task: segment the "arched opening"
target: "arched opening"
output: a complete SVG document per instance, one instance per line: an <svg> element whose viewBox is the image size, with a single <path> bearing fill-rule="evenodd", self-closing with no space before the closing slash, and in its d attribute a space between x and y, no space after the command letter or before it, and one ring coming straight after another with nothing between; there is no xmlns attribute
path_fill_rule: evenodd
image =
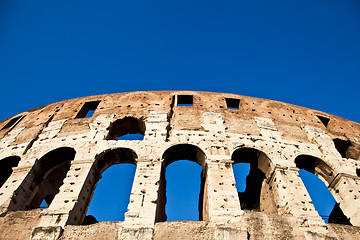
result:
<svg viewBox="0 0 360 240"><path fill-rule="evenodd" d="M201 176L202 168L197 164L193 162L186 160L179 160L175 162L170 164L166 169L165 177L166 181L166 189L167 203L165 207L165 211L167 216L167 221L190 220L196 221L200 219L199 212L199 197L201 182L201 178L198 176Z"/></svg>
<svg viewBox="0 0 360 240"><path fill-rule="evenodd" d="M105 152L98 156L93 166L92 171L94 178L91 195L88 196L87 209L83 214L84 215L82 223L84 225L95 223L99 221L123 221L127 208L129 202L132 185L136 169L136 162L137 156L135 152L126 148L117 148Z"/></svg>
<svg viewBox="0 0 360 240"><path fill-rule="evenodd" d="M64 148L59 148L49 152L39 159L35 164L30 174L32 175L33 179L32 183L30 186L30 191L32 191L29 200L25 206L26 210L30 209L39 208L40 206L44 208L49 206L62 185L67 173L70 168L71 160L73 160L76 152L73 148L63 147ZM46 203L46 206L42 205Z"/></svg>
<svg viewBox="0 0 360 240"><path fill-rule="evenodd" d="M349 219L345 216L340 207L339 203L337 203L329 190L327 186L333 179L333 171L330 166L320 159L312 156L306 155L299 155L295 160L296 165L300 170L299 175L303 182L312 200L313 205L319 214L325 222L333 223L346 224L350 225Z"/></svg>
<svg viewBox="0 0 360 240"><path fill-rule="evenodd" d="M201 221L203 218L203 201L205 178L204 168L206 156L202 150L194 145L186 144L180 144L171 147L164 152L163 159L159 190L159 198L156 217L156 222L182 220L197 220Z"/></svg>
<svg viewBox="0 0 360 240"><path fill-rule="evenodd" d="M13 171L12 169L13 167L17 167L20 160L20 157L16 156L9 156L11 157L7 157L1 160L0 161L0 187L2 186L11 175Z"/></svg>
<svg viewBox="0 0 360 240"><path fill-rule="evenodd" d="M260 211L261 207L261 193L265 176L264 172L260 170L260 166L264 167L264 166L268 167L270 161L265 154L258 150L251 148L241 148L234 151L232 155L236 185L241 206L241 209L246 210L251 210Z"/></svg>
<svg viewBox="0 0 360 240"><path fill-rule="evenodd" d="M109 132L107 139L110 140L143 140L146 128L143 120L131 117L127 117L120 119L111 124Z"/></svg>

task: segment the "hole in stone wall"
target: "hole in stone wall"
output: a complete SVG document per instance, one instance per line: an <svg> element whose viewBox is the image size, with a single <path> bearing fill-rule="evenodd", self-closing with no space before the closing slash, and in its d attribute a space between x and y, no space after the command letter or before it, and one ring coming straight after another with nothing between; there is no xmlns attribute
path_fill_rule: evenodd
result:
<svg viewBox="0 0 360 240"><path fill-rule="evenodd" d="M117 120L113 123L111 124L109 132L107 139L110 140L143 140L145 132L145 124L143 120L142 119L138 119L131 117L125 117L125 118Z"/></svg>
<svg viewBox="0 0 360 240"><path fill-rule="evenodd" d="M193 162L185 160L180 160L170 164L166 169L165 177L166 181L166 193L167 199L166 203L165 210L167 217L167 221L175 221L186 220L199 221L199 200L201 181L201 176L202 168L197 164Z"/></svg>
<svg viewBox="0 0 360 240"><path fill-rule="evenodd" d="M356 171L357 176L360 177L360 168L357 168Z"/></svg>
<svg viewBox="0 0 360 240"><path fill-rule="evenodd" d="M236 187L238 192L238 196L240 201L241 209L253 209L248 205L252 205L247 203L248 201L245 200L247 196L246 195L245 191L247 186L246 182L248 178L250 171L250 164L248 163L238 163L233 165L234 177L235 177ZM256 207L257 210L261 207Z"/></svg>
<svg viewBox="0 0 360 240"><path fill-rule="evenodd" d="M19 117L12 118L1 130L9 128L13 126L19 122L21 122L18 120L24 116L17 116Z"/></svg>
<svg viewBox="0 0 360 240"><path fill-rule="evenodd" d="M246 148L240 148L235 151L232 156L232 160L234 161L234 165L241 163L242 169L246 174L246 168L250 168L247 176L246 177L246 184L244 192L239 191L238 193L241 206L241 209L245 210L249 210L260 211L260 206L261 204L260 199L263 182L265 178L265 174L258 168L258 164L259 158L262 153L256 149ZM244 187L243 183L236 182L237 188L242 190ZM241 179L243 180L245 174L242 174Z"/></svg>
<svg viewBox="0 0 360 240"><path fill-rule="evenodd" d="M159 191L159 197L156 216L156 222L182 220L203 220L203 207L204 185L206 180L201 165L205 164L205 154L196 146L188 144L180 144L171 147L164 152L163 157L164 161L163 161Z"/></svg>
<svg viewBox="0 0 360 240"><path fill-rule="evenodd" d="M95 112L95 110L89 110L84 117L85 118L87 118L92 117Z"/></svg>
<svg viewBox="0 0 360 240"><path fill-rule="evenodd" d="M76 117L74 118L87 118L92 117L94 113L100 102L101 101L94 101L90 102L86 102L78 113Z"/></svg>
<svg viewBox="0 0 360 240"><path fill-rule="evenodd" d="M233 169L235 178L237 191L242 194L245 190L246 186L246 178L248 177L250 170L250 163L237 163L233 165Z"/></svg>
<svg viewBox="0 0 360 240"><path fill-rule="evenodd" d="M239 99L229 98L225 98L227 107L227 109L231 109L238 110L239 108L240 101Z"/></svg>
<svg viewBox="0 0 360 240"><path fill-rule="evenodd" d="M130 194L136 169L136 162L137 156L135 152L126 148L117 148L105 152L99 155L94 164L92 170L94 177L89 186L88 189L92 189L92 191L87 191L87 195L82 197L84 198L83 205L79 205L82 209L78 218L80 219L78 223L85 225L91 224L100 221L123 221L129 202ZM86 211L88 215L85 217Z"/></svg>
<svg viewBox="0 0 360 240"><path fill-rule="evenodd" d="M88 208L87 215L83 221L83 225L86 225L100 221L124 221L124 214L126 213L130 197L130 194L135 173L136 169L136 165L128 163L122 163L111 166L103 172L101 180L98 182L89 206Z"/></svg>
<svg viewBox="0 0 360 240"><path fill-rule="evenodd" d="M0 187L2 186L11 175L13 171L12 169L13 167L17 167L20 160L20 157L16 156L13 156L5 158L1 160L0 161Z"/></svg>
<svg viewBox="0 0 360 240"><path fill-rule="evenodd" d="M191 95L177 95L177 106L193 106L193 96Z"/></svg>
<svg viewBox="0 0 360 240"><path fill-rule="evenodd" d="M140 134L141 133L132 134L128 133L130 134L126 134L122 136L116 138L118 139L115 140L142 140L144 139L144 135Z"/></svg>
<svg viewBox="0 0 360 240"><path fill-rule="evenodd" d="M296 166L300 168L299 175L303 182L312 200L312 203L319 214L325 222L342 224L346 224L350 225L349 221L342 211L324 182L317 176L314 174L319 174L326 181L331 181L333 173L329 166L320 159L311 156L303 155L299 155L295 160Z"/></svg>
<svg viewBox="0 0 360 240"><path fill-rule="evenodd" d="M321 116L317 115L317 116L324 126L327 127L330 120L331 119Z"/></svg>
<svg viewBox="0 0 360 240"><path fill-rule="evenodd" d="M343 158L346 158L347 157L346 152L351 145L351 142L349 140L345 140L337 138L335 139L333 139L333 141L335 145L336 148Z"/></svg>
<svg viewBox="0 0 360 240"><path fill-rule="evenodd" d="M71 160L73 160L75 156L75 150L71 148L63 147L54 150L46 154L37 161L30 172L33 177L33 181L29 188L34 190L29 194L30 198L27 201L25 208L27 210L37 208L39 208L43 201L45 200L47 206L49 206L62 185L65 178L70 168Z"/></svg>
<svg viewBox="0 0 360 240"><path fill-rule="evenodd" d="M48 205L45 199L41 202L40 207L41 209L45 209L49 206Z"/></svg>
<svg viewBox="0 0 360 240"><path fill-rule="evenodd" d="M312 200L312 203L319 214L326 223L332 223L345 224L350 225L350 223L342 211L332 195L324 183L315 175L303 169L299 170L299 175L303 182Z"/></svg>

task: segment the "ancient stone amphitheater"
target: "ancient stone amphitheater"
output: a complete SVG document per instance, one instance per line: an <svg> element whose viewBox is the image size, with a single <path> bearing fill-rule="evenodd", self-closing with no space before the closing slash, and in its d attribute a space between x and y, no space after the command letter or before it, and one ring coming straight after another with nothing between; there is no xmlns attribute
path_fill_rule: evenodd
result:
<svg viewBox="0 0 360 240"><path fill-rule="evenodd" d="M21 113L0 123L0 215L0 239L214 239L358 239L360 235L360 124L319 111L275 101L242 96L233 94L185 91L154 91L111 94L78 98L55 103ZM86 213L96 185L104 171L111 166L119 163L132 163L137 166L125 219L121 222L101 222L84 226ZM200 221L185 221L167 222L165 210L166 196L165 169L171 162L186 159L198 163L202 168L199 204ZM320 176L338 203L331 214L329 223L325 223L314 208L312 201L299 175L300 168ZM251 164L245 192L238 195L232 165L241 162ZM116 140L121 136L129 133L138 133L144 135L143 140ZM49 207L43 209L39 208L44 199Z"/></svg>

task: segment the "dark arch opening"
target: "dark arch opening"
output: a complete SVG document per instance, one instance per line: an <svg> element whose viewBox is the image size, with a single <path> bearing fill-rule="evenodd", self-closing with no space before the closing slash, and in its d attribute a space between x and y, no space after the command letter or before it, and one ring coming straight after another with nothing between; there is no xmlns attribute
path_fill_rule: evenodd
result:
<svg viewBox="0 0 360 240"><path fill-rule="evenodd" d="M107 139L110 140L143 140L146 128L143 120L132 117L124 117L124 118L116 120L116 121L112 123L110 127L109 132Z"/></svg>
<svg viewBox="0 0 360 240"><path fill-rule="evenodd" d="M322 160L318 158L312 156L306 155L299 155L295 160L296 165L300 170L299 175L303 182L312 200L313 205L325 222L343 224L351 225L349 219L345 215L341 209L339 203L337 203L329 190L327 186L332 180L334 176L332 168Z"/></svg>
<svg viewBox="0 0 360 240"><path fill-rule="evenodd" d="M241 180L236 182L236 186L238 190L238 194L242 210L251 210L260 211L260 207L261 191L263 186L263 182L265 178L265 175L263 171L259 169L259 160L267 156L260 151L256 149L250 148L241 148L234 151L232 155L233 165L241 164L243 168L250 168L247 176L244 174L238 174L234 171L235 180ZM244 191L240 191L245 187L242 185L240 185L240 181L245 178L246 176L246 186Z"/></svg>
<svg viewBox="0 0 360 240"><path fill-rule="evenodd" d="M42 202L45 201L47 207L49 206L62 185L67 173L70 168L71 161L74 159L76 153L73 148L66 147L62 147L51 151L43 156L35 163L33 168L30 173L33 178L33 180L30 186L30 191L32 191L29 200L25 206L26 210L30 209L39 208Z"/></svg>
<svg viewBox="0 0 360 240"><path fill-rule="evenodd" d="M298 168L303 169L315 175L319 175L326 183L330 183L334 177L332 168L330 166L320 159L312 156L306 155L300 155L295 159L295 163Z"/></svg>
<svg viewBox="0 0 360 240"><path fill-rule="evenodd" d="M179 144L169 148L164 152L163 157L162 169L161 173L159 191L159 198L157 206L156 222L161 222L169 220L168 219L167 213L170 220L203 220L203 202L205 178L204 168L206 156L202 150L196 146L188 144ZM182 206L182 207L186 212L198 210L198 219L194 218L193 214L182 214L182 216L177 215L170 216L172 211L166 211L167 202L172 201L176 201L176 198L185 197L188 199L197 199L199 201L189 201L196 205L197 202L197 207L191 206L190 207ZM181 195L175 195L181 191L181 186L184 190L188 186L191 181L192 183L192 191L185 194L187 196ZM200 165L202 169L196 167L190 162L194 162ZM174 194L174 197L167 197L167 192ZM181 201L174 204L168 203L173 206L177 204L183 205ZM167 169L170 174L166 173ZM167 184L168 180L171 185ZM167 189L170 187L175 189ZM171 176L175 174L175 177Z"/></svg>
<svg viewBox="0 0 360 240"><path fill-rule="evenodd" d="M85 225L91 224L100 221L123 221L127 208L129 202L132 185L136 169L136 163L137 155L133 150L125 148L116 148L105 152L98 156L93 166L92 171L94 178L93 185L90 186L91 192L86 195L88 200L84 209L82 224ZM87 212L88 216L84 216Z"/></svg>
<svg viewBox="0 0 360 240"><path fill-rule="evenodd" d="M20 160L20 157L16 156L9 156L11 157L7 157L1 160L0 161L0 187L2 186L11 175L13 171L12 169L13 167L17 167Z"/></svg>

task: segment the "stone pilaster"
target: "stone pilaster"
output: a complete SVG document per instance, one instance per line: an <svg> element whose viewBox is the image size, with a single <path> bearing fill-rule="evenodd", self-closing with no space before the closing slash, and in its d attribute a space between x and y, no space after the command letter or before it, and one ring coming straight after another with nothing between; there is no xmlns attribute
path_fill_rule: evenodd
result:
<svg viewBox="0 0 360 240"><path fill-rule="evenodd" d="M229 160L227 161L207 161L206 168L204 190L204 203L203 212L204 220L216 224L221 224L235 222L239 221L243 213L240 208L240 204L236 187L234 175L231 161Z"/></svg>
<svg viewBox="0 0 360 240"><path fill-rule="evenodd" d="M157 207L159 186L161 171L161 162L159 161L154 162L150 161L143 161L139 160L137 164L137 168L135 174L127 212L125 214L125 218L124 227L147 227L154 228Z"/></svg>
<svg viewBox="0 0 360 240"><path fill-rule="evenodd" d="M28 173L32 170L32 166L23 166L19 167L13 168L13 172L11 175L3 185L0 190L0 214L3 214L9 210L24 210L26 202L28 199L31 190L30 188L33 181L33 177Z"/></svg>
<svg viewBox="0 0 360 240"><path fill-rule="evenodd" d="M290 214L296 217L301 228L306 231L306 230L310 229L313 231L315 230L319 233L326 233L327 231L325 226L325 222L321 218L312 203L312 201L300 177L299 178L298 168L287 168L276 166L273 172L270 177L267 181L273 191L274 200L277 205L279 215L280 214Z"/></svg>
<svg viewBox="0 0 360 240"><path fill-rule="evenodd" d="M55 197L48 208L43 211L39 226L43 227L54 226L59 226L63 227L67 224L81 224L85 215L88 204L92 197L91 193L96 180L93 173L92 168L93 160L77 160L73 161L62 186L60 187L59 192Z"/></svg>
<svg viewBox="0 0 360 240"><path fill-rule="evenodd" d="M360 226L360 177L344 174L338 174L330 184L329 189L333 194L336 200L340 205L340 207L345 215L349 218L351 224L355 226Z"/></svg>

